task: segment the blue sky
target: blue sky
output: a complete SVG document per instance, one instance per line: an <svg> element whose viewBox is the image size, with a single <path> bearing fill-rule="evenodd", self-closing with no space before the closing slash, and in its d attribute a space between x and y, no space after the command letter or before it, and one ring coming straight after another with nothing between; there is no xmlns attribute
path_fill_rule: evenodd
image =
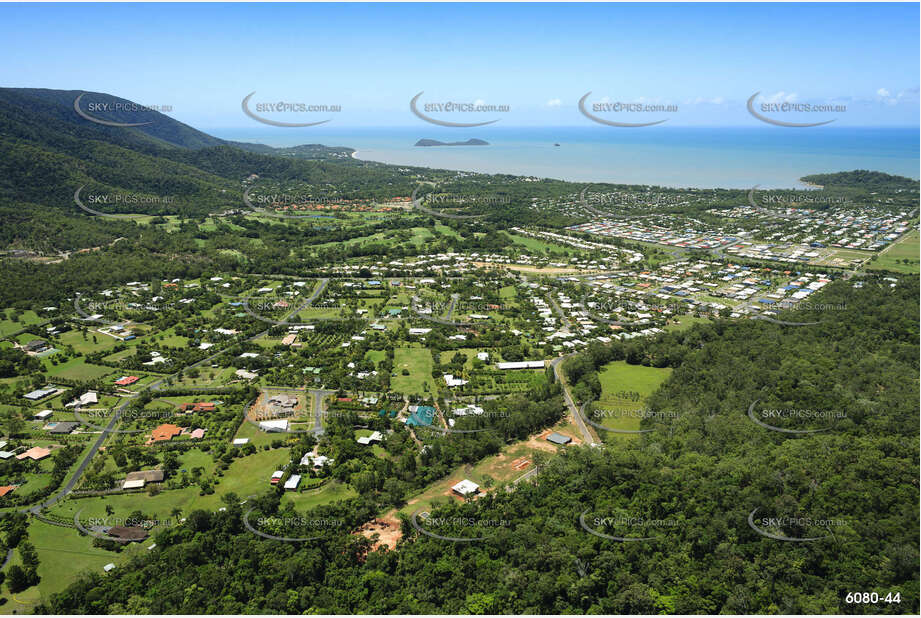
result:
<svg viewBox="0 0 921 618"><path fill-rule="evenodd" d="M592 124L576 107L581 96L592 90L590 101L677 105L678 112L603 116L634 121L670 117L670 125L759 125L744 107L749 96L761 90L765 101L845 105L847 112L834 114L840 126L918 126L919 4L772 4L336 4L0 4L4 44L0 64L0 86L98 90L150 105L172 105L171 116L200 128L249 127L256 122L242 113L241 99L255 90L252 103L281 101L342 106L341 113L261 115L283 121L334 119L335 126L411 126L423 123L409 111L409 100L423 90L422 102L454 101L509 105L508 113L429 114L445 120L466 122L499 118L503 126ZM791 120L828 118L825 113L776 116Z"/></svg>

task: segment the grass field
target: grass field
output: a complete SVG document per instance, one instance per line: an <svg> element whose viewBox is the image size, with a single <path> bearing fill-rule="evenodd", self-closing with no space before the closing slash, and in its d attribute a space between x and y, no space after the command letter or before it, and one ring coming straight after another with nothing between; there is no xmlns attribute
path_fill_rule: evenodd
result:
<svg viewBox="0 0 921 618"><path fill-rule="evenodd" d="M462 480L468 479L481 486L481 491L486 489L487 480L492 479L494 487L498 487L523 475L533 466L533 457L536 452L543 452L551 457L557 448L547 444L545 448L536 448L531 440L520 442L504 447L499 454L487 457L475 464L461 466L447 477L434 483L416 495L409 497L407 504L396 511L410 516L419 509L428 510L435 504L446 503L454 499L451 495L451 487ZM514 469L513 462L523 456L532 462L531 466L518 470Z"/></svg>
<svg viewBox="0 0 921 618"><path fill-rule="evenodd" d="M37 324L43 321L33 310L23 311L16 322L6 319L6 313L0 313L0 337L4 337L12 333L32 325Z"/></svg>
<svg viewBox="0 0 921 618"><path fill-rule="evenodd" d="M7 603L0 607L0 613L8 614L17 613L30 613L36 604L63 590L82 573L87 572L103 573L102 566L113 562L117 565L125 564L133 554L146 552L147 543L132 544L120 553L105 550L92 546L93 538L89 536L81 536L73 529L48 524L32 518L28 529L30 542L35 546L40 562L38 571L41 583L22 592L10 595ZM19 555L15 552L10 564L22 564Z"/></svg>
<svg viewBox="0 0 921 618"><path fill-rule="evenodd" d="M711 321L706 318L701 318L690 315L677 316L677 322L669 324L665 328L666 331L676 330L680 331L690 329L694 324L701 323L707 323Z"/></svg>
<svg viewBox="0 0 921 618"><path fill-rule="evenodd" d="M435 388L431 374L432 368L432 359L430 351L426 348L405 348L395 348L394 367L394 375L391 380L391 386L393 391L411 394L421 394L434 392ZM409 370L409 375L401 375L404 369Z"/></svg>
<svg viewBox="0 0 921 618"><path fill-rule="evenodd" d="M640 429L640 415L629 415L630 411L644 410L647 398L670 376L672 370L668 368L660 369L638 365L630 365L623 361L617 361L607 364L598 375L602 386L602 393L596 408L611 412L611 414L591 419L595 422L609 428L634 431ZM630 437L630 434L619 434L598 430L605 437Z"/></svg>
<svg viewBox="0 0 921 618"><path fill-rule="evenodd" d="M110 336L88 329L86 333L86 339L84 339L82 331L76 330L72 330L61 334L59 338L62 344L72 346L77 353L83 354L92 353L113 348L118 344L123 342ZM132 342L127 342L129 346Z"/></svg>
<svg viewBox="0 0 921 618"><path fill-rule="evenodd" d="M907 234L883 253L875 260L868 264L868 270L885 270L908 274L918 274L921 270L921 236L916 228ZM909 260L908 264L902 263L905 259Z"/></svg>
<svg viewBox="0 0 921 618"><path fill-rule="evenodd" d="M539 254L547 253L557 255L567 254L574 255L582 255L584 252L578 249L544 241L539 239L509 233L505 234L510 238L514 244L523 246L532 251Z"/></svg>
<svg viewBox="0 0 921 618"><path fill-rule="evenodd" d="M455 355L459 353L467 357L464 366L467 369L473 369L473 360L477 358L476 353L486 351L486 350L475 348L460 348L460 349L441 352L439 361L443 364L448 363ZM489 363L492 359L486 362Z"/></svg>
<svg viewBox="0 0 921 618"><path fill-rule="evenodd" d="M88 364L86 363L84 357L72 359L66 362L56 365L52 365L49 361L45 361L48 368L48 373L51 378L59 377L67 379L86 381L104 377L114 372L113 368Z"/></svg>

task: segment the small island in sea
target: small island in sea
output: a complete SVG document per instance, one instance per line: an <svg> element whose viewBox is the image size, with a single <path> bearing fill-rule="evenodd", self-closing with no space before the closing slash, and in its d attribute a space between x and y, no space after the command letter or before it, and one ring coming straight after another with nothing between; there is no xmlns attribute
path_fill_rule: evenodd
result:
<svg viewBox="0 0 921 618"><path fill-rule="evenodd" d="M461 142L443 142L436 140L425 138L416 142L414 146L421 147L444 146L485 146L490 144L483 140L474 138Z"/></svg>

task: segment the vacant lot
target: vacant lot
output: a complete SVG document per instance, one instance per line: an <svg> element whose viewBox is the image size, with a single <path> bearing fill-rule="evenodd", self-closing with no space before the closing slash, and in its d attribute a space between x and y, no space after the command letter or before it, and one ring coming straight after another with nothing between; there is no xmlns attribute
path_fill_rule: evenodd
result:
<svg viewBox="0 0 921 618"><path fill-rule="evenodd" d="M607 364L599 374L602 390L602 394L596 408L611 412L591 420L613 429L629 430L633 431L640 429L640 415L629 413L643 410L649 395L659 387L670 375L672 370L668 368L660 369L638 365L630 365L623 361L617 361ZM599 430L599 432L608 436L627 435Z"/></svg>
<svg viewBox="0 0 921 618"><path fill-rule="evenodd" d="M395 348L394 369L394 375L391 381L392 390L402 393L413 394L422 394L434 392L434 382L431 375L432 369L432 358L429 349L420 347L416 348ZM404 370L408 371L408 375L403 374Z"/></svg>
<svg viewBox="0 0 921 618"><path fill-rule="evenodd" d="M17 321L8 320L6 313L0 313L0 337L4 337L12 333L42 321L34 311L28 310L23 312L18 317ZM12 315L13 310L7 310Z"/></svg>
<svg viewBox="0 0 921 618"><path fill-rule="evenodd" d="M915 274L919 273L921 261L919 250L920 239L918 230L913 230L883 253L874 261L868 264L868 270L887 270L900 273Z"/></svg>

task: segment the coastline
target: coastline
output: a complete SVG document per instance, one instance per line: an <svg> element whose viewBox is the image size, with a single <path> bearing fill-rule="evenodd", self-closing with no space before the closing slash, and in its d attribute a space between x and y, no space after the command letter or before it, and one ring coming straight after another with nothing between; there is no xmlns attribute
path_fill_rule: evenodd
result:
<svg viewBox="0 0 921 618"><path fill-rule="evenodd" d="M592 128L484 128L477 136L491 143L489 148L414 148L419 132L411 128L334 131L318 131L309 139L316 143L349 145L351 159L389 165L561 180L576 183L592 182L694 189L747 189L756 184L766 189L812 189L799 180L803 176L860 169L869 169L912 178L917 177L918 155L912 148L918 134L901 129L845 128L833 132L788 134L767 129L725 129L677 128L669 131L623 132L619 131L601 132ZM291 136L285 139L252 133L244 135L222 130L220 138L265 143L277 147L290 147L303 138ZM459 136L446 133L435 137L446 141ZM565 150L551 144L566 142Z"/></svg>

